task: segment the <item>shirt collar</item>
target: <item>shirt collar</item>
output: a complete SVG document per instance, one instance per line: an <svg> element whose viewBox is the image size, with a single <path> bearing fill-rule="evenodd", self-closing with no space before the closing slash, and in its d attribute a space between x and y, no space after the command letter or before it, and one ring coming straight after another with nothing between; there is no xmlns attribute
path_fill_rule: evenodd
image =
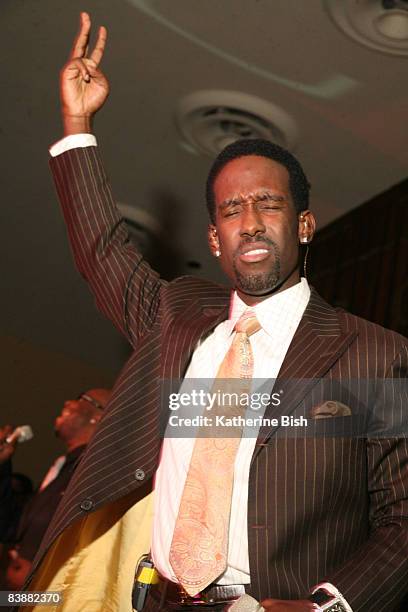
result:
<svg viewBox="0 0 408 612"><path fill-rule="evenodd" d="M306 279L302 277L299 283L262 301L251 307L255 312L258 320L264 331L275 338L280 335L286 335L289 329L293 326L297 327L310 298L310 288ZM238 295L236 291L234 291L231 298L229 319L226 323L226 330L228 336L233 332L235 325L241 316L248 307Z"/></svg>

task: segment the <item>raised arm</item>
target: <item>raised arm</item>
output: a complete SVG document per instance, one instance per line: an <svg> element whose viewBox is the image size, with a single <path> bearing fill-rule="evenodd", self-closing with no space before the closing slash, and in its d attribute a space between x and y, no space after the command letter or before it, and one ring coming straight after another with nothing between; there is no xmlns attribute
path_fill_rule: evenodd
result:
<svg viewBox="0 0 408 612"><path fill-rule="evenodd" d="M92 127L92 121L95 114L103 105L109 95L109 83L100 68L108 34L104 27L99 28L96 45L92 51L88 52L91 27L91 21L88 13L81 13L80 28L67 63L62 69L60 79L61 109L65 136L71 137L62 142L64 152L53 157L50 163L64 215L72 249L78 270L88 282L100 309L135 346L138 340L154 323L158 309L161 288L165 284L143 259L135 246L129 239L127 228L114 203L110 187L96 147L94 142L81 142L79 134L90 134Z"/></svg>

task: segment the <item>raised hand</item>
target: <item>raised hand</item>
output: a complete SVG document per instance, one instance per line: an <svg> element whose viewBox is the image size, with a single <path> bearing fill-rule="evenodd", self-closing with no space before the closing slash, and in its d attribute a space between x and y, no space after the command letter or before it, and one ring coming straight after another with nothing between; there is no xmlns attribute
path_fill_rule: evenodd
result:
<svg viewBox="0 0 408 612"><path fill-rule="evenodd" d="M102 26L99 28L97 40L93 50L89 55L88 50L91 27L91 21L88 13L82 12L80 16L80 27L67 63L63 68L60 75L60 91L62 112L65 135L87 132L91 132L91 121L94 114L101 108L109 94L109 83L99 67L104 51L107 38L106 28Z"/></svg>

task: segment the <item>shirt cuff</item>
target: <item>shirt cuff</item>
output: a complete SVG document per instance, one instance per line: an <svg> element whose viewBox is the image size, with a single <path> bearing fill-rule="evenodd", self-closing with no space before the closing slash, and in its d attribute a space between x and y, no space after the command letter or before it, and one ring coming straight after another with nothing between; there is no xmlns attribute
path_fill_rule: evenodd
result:
<svg viewBox="0 0 408 612"><path fill-rule="evenodd" d="M84 133L86 134L75 134L67 136L60 140L50 147L49 152L52 157L55 157L71 149L78 148L93 146L97 146L97 142L95 136L92 134Z"/></svg>
<svg viewBox="0 0 408 612"><path fill-rule="evenodd" d="M344 597L334 585L328 582L322 582L315 586L311 591L313 595L317 590L321 589L329 593L329 594L339 598L342 604L347 612L354 612L350 606L347 601Z"/></svg>

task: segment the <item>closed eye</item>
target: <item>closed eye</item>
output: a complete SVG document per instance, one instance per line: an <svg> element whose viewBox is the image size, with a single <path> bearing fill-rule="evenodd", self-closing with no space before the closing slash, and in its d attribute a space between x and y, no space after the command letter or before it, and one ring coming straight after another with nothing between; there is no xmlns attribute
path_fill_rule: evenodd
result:
<svg viewBox="0 0 408 612"><path fill-rule="evenodd" d="M223 214L224 217L229 217L237 215L242 209L242 204L240 203L233 203L226 207L225 208Z"/></svg>

